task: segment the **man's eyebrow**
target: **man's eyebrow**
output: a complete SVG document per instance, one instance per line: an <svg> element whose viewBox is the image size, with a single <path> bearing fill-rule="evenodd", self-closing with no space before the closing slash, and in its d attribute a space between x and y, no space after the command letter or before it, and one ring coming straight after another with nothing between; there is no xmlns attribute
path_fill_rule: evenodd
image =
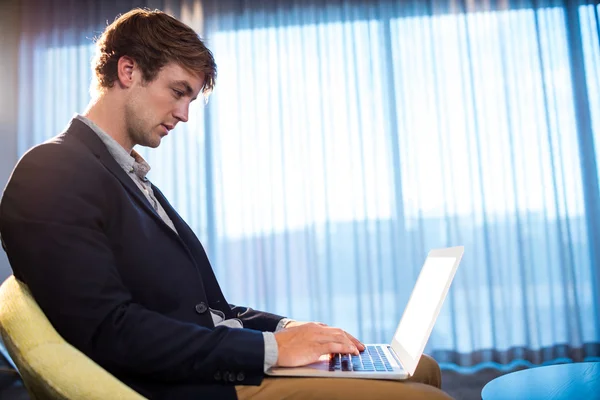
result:
<svg viewBox="0 0 600 400"><path fill-rule="evenodd" d="M189 83L185 80L178 80L173 82L174 85L179 85L184 87L186 95L190 96L193 94L193 90ZM192 100L192 101L196 99L196 97L195 96Z"/></svg>

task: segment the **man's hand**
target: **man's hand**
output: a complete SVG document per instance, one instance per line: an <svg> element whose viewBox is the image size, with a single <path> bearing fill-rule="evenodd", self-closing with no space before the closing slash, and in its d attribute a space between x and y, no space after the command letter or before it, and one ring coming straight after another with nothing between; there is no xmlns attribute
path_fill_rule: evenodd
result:
<svg viewBox="0 0 600 400"><path fill-rule="evenodd" d="M284 327L285 329L289 328L299 326L310 323L312 323L323 326L327 326L326 324L319 322L314 322L298 321L292 320L287 323ZM349 333L345 332L346 336L351 340L358 349L359 351L363 351L365 348L364 344L357 339L351 335Z"/></svg>
<svg viewBox="0 0 600 400"><path fill-rule="evenodd" d="M278 345L278 358L276 366L288 367L303 366L318 361L321 356L325 354L336 353L346 353L358 355L358 352L364 350L364 345L352 336L341 329L329 327L321 323L291 321L284 329L274 334Z"/></svg>

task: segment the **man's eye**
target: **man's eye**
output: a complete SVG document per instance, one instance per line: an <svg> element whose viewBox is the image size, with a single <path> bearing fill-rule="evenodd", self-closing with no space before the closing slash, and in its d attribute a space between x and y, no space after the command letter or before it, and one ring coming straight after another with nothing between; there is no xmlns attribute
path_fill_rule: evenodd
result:
<svg viewBox="0 0 600 400"><path fill-rule="evenodd" d="M179 98L181 98L184 94L183 92L175 89L173 89L173 93L174 92L176 97Z"/></svg>

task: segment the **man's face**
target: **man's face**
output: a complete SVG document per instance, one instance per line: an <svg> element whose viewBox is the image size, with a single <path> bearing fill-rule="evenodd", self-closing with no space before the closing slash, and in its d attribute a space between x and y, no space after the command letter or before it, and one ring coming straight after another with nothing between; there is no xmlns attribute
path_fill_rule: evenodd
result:
<svg viewBox="0 0 600 400"><path fill-rule="evenodd" d="M130 90L125 108L125 121L128 138L132 144L156 148L160 145L161 140L179 121L186 122L188 118L189 105L198 95L202 87L203 77L194 75L175 63L170 63L161 69L156 78L150 82L144 82L141 78L141 71L137 72L137 80Z"/></svg>

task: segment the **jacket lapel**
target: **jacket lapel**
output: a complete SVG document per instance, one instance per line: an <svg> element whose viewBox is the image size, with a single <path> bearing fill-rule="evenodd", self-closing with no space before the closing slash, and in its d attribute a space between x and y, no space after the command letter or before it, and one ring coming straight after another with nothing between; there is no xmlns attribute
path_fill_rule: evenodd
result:
<svg viewBox="0 0 600 400"><path fill-rule="evenodd" d="M84 123L77 119L73 119L67 131L67 135L72 134L85 144L99 160L121 183L133 197L141 208L148 213L160 224L173 235L178 236L162 219L154 209L141 191L114 158L100 139L93 130Z"/></svg>
<svg viewBox="0 0 600 400"><path fill-rule="evenodd" d="M180 238L186 247L191 253L195 253L196 246L199 242L190 227L183 220L171 205L163 194L156 186L152 184L152 189L157 200L161 205L172 222ZM204 259L199 260L203 262L209 260L204 253Z"/></svg>
<svg viewBox="0 0 600 400"><path fill-rule="evenodd" d="M204 287L211 303L210 306L224 312L227 318L233 318L230 307L229 307L221 290L207 255L202 245L188 224L184 221L170 204L166 198L156 186L152 185L153 192L158 201L163 207L178 232L180 237L186 248L187 248L199 269L203 282L209 282Z"/></svg>

